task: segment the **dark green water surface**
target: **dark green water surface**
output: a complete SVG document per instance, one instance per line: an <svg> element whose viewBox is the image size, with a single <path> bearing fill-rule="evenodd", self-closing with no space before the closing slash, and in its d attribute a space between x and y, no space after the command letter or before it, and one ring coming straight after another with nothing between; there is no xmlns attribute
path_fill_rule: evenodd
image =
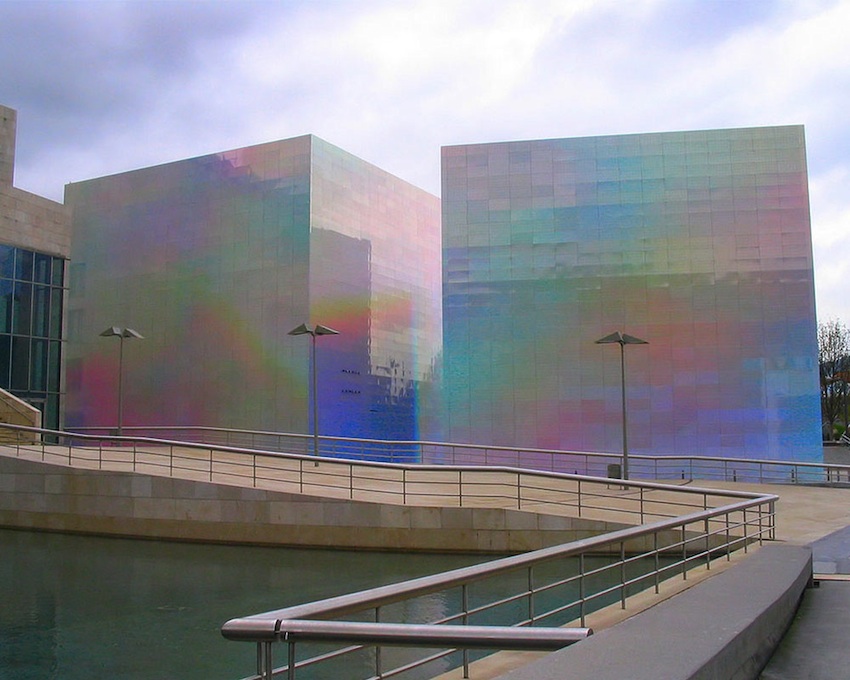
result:
<svg viewBox="0 0 850 680"><path fill-rule="evenodd" d="M206 545L0 530L0 680L64 680L131 679L236 680L252 673L255 666L255 645L224 640L220 633L220 624L229 619L394 582L483 561L481 556L380 553Z"/></svg>

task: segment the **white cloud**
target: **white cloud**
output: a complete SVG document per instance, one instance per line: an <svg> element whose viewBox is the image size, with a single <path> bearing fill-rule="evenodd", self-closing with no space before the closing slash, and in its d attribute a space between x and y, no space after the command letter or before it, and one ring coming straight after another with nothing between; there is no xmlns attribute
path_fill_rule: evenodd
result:
<svg viewBox="0 0 850 680"><path fill-rule="evenodd" d="M45 14L38 3L0 2L0 102L19 109L18 186L59 199L65 182L311 132L435 193L439 191L439 149L441 145L502 140L683 129L800 123L807 127L819 310L850 318L843 293L850 269L833 251L847 252L848 196L850 125L850 47L845 34L850 21L848 0L706 2L699 0L537 0L530 2L490 0L364 0L360 2L317 2L117 3L108 5L80 2L55 5ZM37 53L25 46L44 45Z"/></svg>

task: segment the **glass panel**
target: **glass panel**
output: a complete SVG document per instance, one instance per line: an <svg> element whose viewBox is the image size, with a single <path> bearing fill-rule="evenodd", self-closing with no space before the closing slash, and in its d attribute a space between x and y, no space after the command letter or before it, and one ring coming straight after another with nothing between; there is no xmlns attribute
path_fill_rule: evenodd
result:
<svg viewBox="0 0 850 680"><path fill-rule="evenodd" d="M51 291L50 316L50 322L49 337L58 339L62 337L62 315L64 291L60 288L53 288Z"/></svg>
<svg viewBox="0 0 850 680"><path fill-rule="evenodd" d="M50 284L51 268L51 257L44 254L36 253L34 256L34 281L38 283Z"/></svg>
<svg viewBox="0 0 850 680"><path fill-rule="evenodd" d="M34 391L45 391L47 387L48 344L47 340L33 340L31 347L30 389Z"/></svg>
<svg viewBox="0 0 850 680"><path fill-rule="evenodd" d="M27 283L17 282L14 285L14 299L12 325L12 332L18 335L30 335L31 331L32 309L32 285Z"/></svg>
<svg viewBox="0 0 850 680"><path fill-rule="evenodd" d="M50 288L46 286L34 286L33 314L32 335L39 337L48 337L50 294Z"/></svg>
<svg viewBox="0 0 850 680"><path fill-rule="evenodd" d="M59 395L49 395L47 399L46 411L43 417L42 426L47 429L58 430L59 428Z"/></svg>
<svg viewBox="0 0 850 680"><path fill-rule="evenodd" d="M0 277L12 279L14 275L14 266L15 248L7 245L0 245Z"/></svg>
<svg viewBox="0 0 850 680"><path fill-rule="evenodd" d="M64 276L65 260L57 257L52 259L52 267L53 271L52 278L52 284L55 286L64 286Z"/></svg>
<svg viewBox="0 0 850 680"><path fill-rule="evenodd" d="M13 284L10 280L0 279L0 332L11 332L11 327L12 311L14 307L13 302Z"/></svg>
<svg viewBox="0 0 850 680"><path fill-rule="evenodd" d="M9 389L10 385L9 378L11 343L11 337L7 335L0 335L0 388Z"/></svg>
<svg viewBox="0 0 850 680"><path fill-rule="evenodd" d="M31 281L33 276L33 252L19 249L16 252L16 265L15 278L20 280Z"/></svg>
<svg viewBox="0 0 850 680"><path fill-rule="evenodd" d="M29 368L30 342L29 338L14 337L12 341L11 372L11 390L28 390L29 384Z"/></svg>
<svg viewBox="0 0 850 680"><path fill-rule="evenodd" d="M60 388L61 345L61 342L52 341L49 345L48 369L48 373L47 377L48 381L47 389L51 392L58 392Z"/></svg>

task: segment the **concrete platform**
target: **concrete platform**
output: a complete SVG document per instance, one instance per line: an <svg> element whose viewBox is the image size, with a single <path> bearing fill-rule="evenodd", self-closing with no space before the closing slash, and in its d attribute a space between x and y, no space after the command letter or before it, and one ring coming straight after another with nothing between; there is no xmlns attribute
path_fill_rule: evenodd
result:
<svg viewBox="0 0 850 680"><path fill-rule="evenodd" d="M819 587L807 590L790 629L761 675L759 680L837 680L850 677L850 598L850 581L830 581L819 581Z"/></svg>
<svg viewBox="0 0 850 680"><path fill-rule="evenodd" d="M794 615L811 573L811 553L808 548L788 545L768 545L734 567L613 627L602 631L583 641L501 676L499 680L712 680L753 680L770 657ZM782 676L803 679L808 675Z"/></svg>
<svg viewBox="0 0 850 680"><path fill-rule="evenodd" d="M850 576L850 525L811 543L817 587L805 591L800 607L787 634L761 675L761 680L833 680L850 677Z"/></svg>

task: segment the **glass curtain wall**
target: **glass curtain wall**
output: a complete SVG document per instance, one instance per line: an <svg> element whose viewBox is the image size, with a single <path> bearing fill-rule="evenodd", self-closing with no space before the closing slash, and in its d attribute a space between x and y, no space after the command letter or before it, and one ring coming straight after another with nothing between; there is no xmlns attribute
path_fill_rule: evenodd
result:
<svg viewBox="0 0 850 680"><path fill-rule="evenodd" d="M60 421L60 403L62 343L62 315L65 279L65 262L63 258L0 244L0 387L12 393L42 411L42 423L45 428L58 429Z"/></svg>

